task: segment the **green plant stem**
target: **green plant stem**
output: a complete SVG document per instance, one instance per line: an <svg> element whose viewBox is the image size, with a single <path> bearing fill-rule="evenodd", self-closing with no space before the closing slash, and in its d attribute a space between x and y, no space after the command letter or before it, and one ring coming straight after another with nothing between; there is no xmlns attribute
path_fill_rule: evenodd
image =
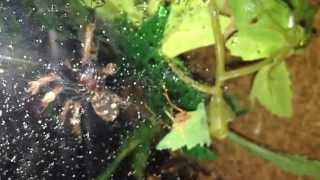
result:
<svg viewBox="0 0 320 180"><path fill-rule="evenodd" d="M293 47L290 46L280 49L278 52L266 59L256 63L255 64L240 68L232 70L225 72L222 78L224 81L236 78L253 73L259 70L263 67L269 64L276 62L279 62L277 63L284 61L286 57L290 55L293 48Z"/></svg>
<svg viewBox="0 0 320 180"><path fill-rule="evenodd" d="M148 148L153 141L154 137L155 137L161 134L164 129L162 128L159 120L156 114L150 109L148 105L146 105L147 110L151 112L150 125L152 126L146 125L140 126L140 129L137 129L132 136L129 136L129 138L126 143L121 146L117 155L113 161L107 167L97 178L97 180L109 180L110 178L116 170L121 162L127 157L132 154L133 154L137 155L138 148ZM142 133L144 134L139 134Z"/></svg>
<svg viewBox="0 0 320 180"><path fill-rule="evenodd" d="M119 165L122 161L125 158L132 152L133 152L140 143L140 140L137 139L137 140L130 142L130 143L127 148L126 148L121 151L120 150L120 154L118 154L115 160L109 166L107 170L96 179L99 180L106 180L110 179L110 178Z"/></svg>
<svg viewBox="0 0 320 180"><path fill-rule="evenodd" d="M236 133L230 131L227 137L230 141L234 143L239 145L250 152L264 159L269 161L276 166L285 171L290 172L297 175L310 176L311 176L317 179L320 179L320 161L316 160L311 160L307 159L303 156L295 154L287 154L279 152L275 152L263 147L248 140L242 137Z"/></svg>
<svg viewBox="0 0 320 180"><path fill-rule="evenodd" d="M219 11L216 5L215 0L210 0L209 8L212 19L212 27L215 40L216 44L216 55L215 60L217 65L216 68L215 80L216 78L215 86L210 86L199 82L186 75L184 71L183 71L173 63L172 64L172 59L166 58L165 59L172 71L184 82L195 89L201 92L211 95L222 96L222 89L224 81L236 78L253 73L259 70L266 65L275 62L274 60L284 58L288 55L292 47L290 46L283 48L277 53L269 58L261 61L252 65L229 71L225 71L225 57L224 40L224 36L221 32L221 27L219 17Z"/></svg>
<svg viewBox="0 0 320 180"><path fill-rule="evenodd" d="M215 0L211 0L209 6L210 7L209 9L211 14L212 22L211 20L212 25L213 33L216 44L216 64L217 64L216 68L216 72L215 77L216 81L215 86L216 90L221 89L223 85L223 81L224 81L222 78L225 72L225 56L224 41L224 37L222 33L221 32L221 27L219 19L219 11L217 6Z"/></svg>
<svg viewBox="0 0 320 180"><path fill-rule="evenodd" d="M190 77L183 71L173 63L172 62L170 59L166 58L165 60L168 64L168 65L171 69L179 78L181 80L187 84L188 85L199 91L207 94L211 94L211 95L215 94L215 92L214 88L208 85L204 84L201 83L195 80Z"/></svg>
<svg viewBox="0 0 320 180"><path fill-rule="evenodd" d="M266 65L272 63L273 61L273 59L267 59L256 63L255 64L240 68L233 70L227 71L222 78L223 80L227 80L236 78L253 73L259 70Z"/></svg>
<svg viewBox="0 0 320 180"><path fill-rule="evenodd" d="M230 131L227 138L232 142L236 144L238 144L242 147L258 155L263 157L269 154L270 153L269 150L265 149L258 145L248 140L247 140L236 133L231 131Z"/></svg>

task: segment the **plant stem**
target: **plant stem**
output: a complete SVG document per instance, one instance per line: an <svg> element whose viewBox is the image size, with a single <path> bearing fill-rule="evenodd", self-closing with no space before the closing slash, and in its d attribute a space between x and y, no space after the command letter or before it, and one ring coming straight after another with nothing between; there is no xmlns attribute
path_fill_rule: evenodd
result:
<svg viewBox="0 0 320 180"><path fill-rule="evenodd" d="M236 133L230 131L227 138L232 142L239 145L250 152L264 159L269 161L274 165L285 171L290 172L297 175L311 176L317 179L320 179L320 161L316 160L310 160L303 156L295 154L287 154L279 152L275 152L266 148L265 148L242 137Z"/></svg>
<svg viewBox="0 0 320 180"><path fill-rule="evenodd" d="M256 63L255 64L240 68L233 70L227 71L222 78L223 80L227 80L236 78L253 73L259 70L266 65L272 63L273 61L273 59L267 59Z"/></svg>
<svg viewBox="0 0 320 180"><path fill-rule="evenodd" d="M120 150L120 154L118 154L115 160L109 166L106 171L97 178L97 180L103 180L110 179L110 178L112 175L124 158L126 158L132 151L136 149L140 142L141 141L137 139L137 140L130 142L126 148L121 151Z"/></svg>
<svg viewBox="0 0 320 180"><path fill-rule="evenodd" d="M212 23L213 34L215 39L216 49L216 58L215 56L216 67L215 80L216 78L215 86L212 87L208 85L199 82L186 75L184 71L183 71L171 61L173 59L165 58L165 59L172 71L184 82L188 85L201 92L211 95L222 96L222 89L224 81L236 78L253 73L259 70L266 65L273 63L275 59L285 58L289 53L292 48L291 46L285 47L279 51L269 58L261 61L252 65L229 71L225 72L225 57L224 40L224 36L221 32L221 27L219 17L219 11L216 5L215 0L210 0L209 9L212 19L211 23Z"/></svg>
<svg viewBox="0 0 320 180"><path fill-rule="evenodd" d="M215 92L214 88L208 85L204 84L201 83L193 79L187 75L186 75L184 71L183 71L173 63L172 62L170 59L166 58L165 59L165 60L168 64L171 69L179 78L181 80L187 84L188 85L199 91L207 94L211 94L211 95L215 94Z"/></svg>
<svg viewBox="0 0 320 180"><path fill-rule="evenodd" d="M219 11L216 5L216 4L215 0L211 0L209 5L209 9L211 14L212 22L211 20L212 25L213 33L216 45L216 64L217 64L216 68L216 72L215 77L216 81L215 85L216 89L221 89L223 85L223 81L224 81L221 77L224 75L225 71L225 58L224 41L224 37L222 33L221 32L221 27L219 19Z"/></svg>
<svg viewBox="0 0 320 180"><path fill-rule="evenodd" d="M228 71L224 73L223 77L221 77L224 81L236 78L253 73L259 70L266 65L276 62L280 62L284 60L288 56L292 53L291 51L293 47L289 46L281 48L279 51L273 55L272 55L268 58L259 62L255 63L255 64L240 68Z"/></svg>

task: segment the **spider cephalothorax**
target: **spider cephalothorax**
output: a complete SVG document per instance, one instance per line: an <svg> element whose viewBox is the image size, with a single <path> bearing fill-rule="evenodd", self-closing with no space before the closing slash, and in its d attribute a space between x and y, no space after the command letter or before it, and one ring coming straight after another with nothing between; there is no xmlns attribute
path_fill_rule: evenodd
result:
<svg viewBox="0 0 320 180"><path fill-rule="evenodd" d="M27 92L32 96L37 95L40 91L42 89L50 87L50 91L46 92L42 98L39 106L41 110L40 113L47 108L49 104L56 100L57 97L61 94L66 94L67 99L64 103L60 118L61 122L66 125L72 127L73 134L78 135L80 134L80 124L82 108L81 107L81 101L84 99L90 102L96 114L102 119L108 122L112 122L118 115L121 107L125 107L128 103L109 89L104 86L106 77L114 75L117 71L117 66L113 63L109 63L103 67L96 66L94 59L96 51L92 50L93 36L95 25L91 22L87 27L85 32L84 43L82 51L82 57L77 66L72 66L68 60L65 60L63 64L63 69L69 73L67 74L72 74L72 78L67 78L54 71L42 76L35 80L28 83Z"/></svg>

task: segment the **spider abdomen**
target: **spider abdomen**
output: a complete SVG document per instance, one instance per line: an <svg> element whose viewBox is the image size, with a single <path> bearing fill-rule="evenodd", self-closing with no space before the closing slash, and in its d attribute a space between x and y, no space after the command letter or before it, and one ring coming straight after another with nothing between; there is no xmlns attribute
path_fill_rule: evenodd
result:
<svg viewBox="0 0 320 180"><path fill-rule="evenodd" d="M119 96L112 92L108 90L104 89L104 90L94 92L93 95L91 99L91 103L94 110L97 115L104 120L108 122L111 122L115 120L119 114L120 110L120 106L125 103L124 102Z"/></svg>

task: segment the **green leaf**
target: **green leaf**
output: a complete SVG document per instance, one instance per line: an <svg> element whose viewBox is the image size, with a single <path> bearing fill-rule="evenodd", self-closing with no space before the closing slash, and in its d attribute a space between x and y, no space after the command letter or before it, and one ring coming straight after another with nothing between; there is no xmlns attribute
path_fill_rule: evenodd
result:
<svg viewBox="0 0 320 180"><path fill-rule="evenodd" d="M198 160L216 160L218 157L218 155L213 151L206 147L204 147L197 145L197 146L189 150L185 148L182 149L183 153Z"/></svg>
<svg viewBox="0 0 320 180"><path fill-rule="evenodd" d="M118 31L118 40L121 47L118 49L123 49L125 54L128 58L133 59L140 65L147 65L149 60L155 56L158 52L158 48L160 47L160 42L163 37L164 28L167 21L168 15L168 11L165 7L161 6L158 11L156 15L146 19L142 22L140 26L137 27L126 21L118 22L118 24L115 24L115 30Z"/></svg>
<svg viewBox="0 0 320 180"><path fill-rule="evenodd" d="M260 103L268 110L273 113L281 117L292 117L292 96L291 83L289 78L289 74L285 63L284 62L274 65L274 64L263 67L258 73L255 78L252 89L251 96L257 98Z"/></svg>
<svg viewBox="0 0 320 180"><path fill-rule="evenodd" d="M195 111L188 112L188 119L186 119L184 123L174 124L172 129L159 143L156 148L158 150L170 149L174 151L180 148L185 147L188 149L192 149L194 147L198 145L202 146L205 145L209 145L211 142L208 129L207 115L206 114L205 105L202 101L198 106L197 110Z"/></svg>
<svg viewBox="0 0 320 180"><path fill-rule="evenodd" d="M231 51L232 55L242 57L243 60L247 60L249 61L269 57L286 44L286 41L282 35L278 32L266 29L252 28L250 32L245 31L237 33L228 40L226 45Z"/></svg>
<svg viewBox="0 0 320 180"><path fill-rule="evenodd" d="M229 4L232 15L234 17L236 25L239 30L244 29L248 26L253 19L257 16L257 9L256 5L253 0L229 0Z"/></svg>
<svg viewBox="0 0 320 180"><path fill-rule="evenodd" d="M295 46L299 41L295 40L296 31L297 32L293 17L287 5L281 1L275 0L231 0L229 1L232 14L234 18L238 32L228 40L226 45L233 56L240 56L243 60L248 61L269 57L283 47L290 45Z"/></svg>
<svg viewBox="0 0 320 180"><path fill-rule="evenodd" d="M86 6L93 8L99 6L96 10L98 16L104 19L111 20L113 20L122 16L127 16L128 20L133 23L138 23L139 25L142 21L144 17L144 10L138 8L138 4L135 3L135 0L120 0L122 1L116 0L98 1L86 0L82 0Z"/></svg>
<svg viewBox="0 0 320 180"><path fill-rule="evenodd" d="M192 0L187 3L183 3L177 2L172 4L170 13L166 27L162 46L161 50L164 55L171 58L176 56L184 52L194 49L214 44L214 38L211 25L211 16L209 10L208 3L202 1L196 0ZM220 16L221 26L224 30L230 22L229 18L224 16Z"/></svg>
<svg viewBox="0 0 320 180"><path fill-rule="evenodd" d="M241 31L251 31L251 29L246 29L249 27L261 27L272 28L277 29L276 25L285 28L290 28L290 12L288 6L284 3L278 0L230 0L229 3L232 15L235 19L236 27Z"/></svg>
<svg viewBox="0 0 320 180"><path fill-rule="evenodd" d="M203 98L202 94L190 87L180 80L177 77L171 70L170 72L168 65L164 63L163 59L159 54L159 50L161 39L163 38L163 34L168 14L169 16L168 10L161 5L158 12L152 17L145 19L139 27L132 26L126 21L119 22L121 21L113 22L119 24L113 24L114 30L117 36L112 35L115 39L114 49L121 49L126 58L121 64L125 67L119 68L124 70L123 74L127 74L128 68L127 64L130 63L131 70L139 73L134 77L131 75L136 73L131 73L128 78L136 78L148 84L148 85L144 90L145 98L147 103L154 112L164 115L163 109L166 103L162 93L162 85L165 83L170 93L172 99L175 104L188 110L195 110Z"/></svg>

